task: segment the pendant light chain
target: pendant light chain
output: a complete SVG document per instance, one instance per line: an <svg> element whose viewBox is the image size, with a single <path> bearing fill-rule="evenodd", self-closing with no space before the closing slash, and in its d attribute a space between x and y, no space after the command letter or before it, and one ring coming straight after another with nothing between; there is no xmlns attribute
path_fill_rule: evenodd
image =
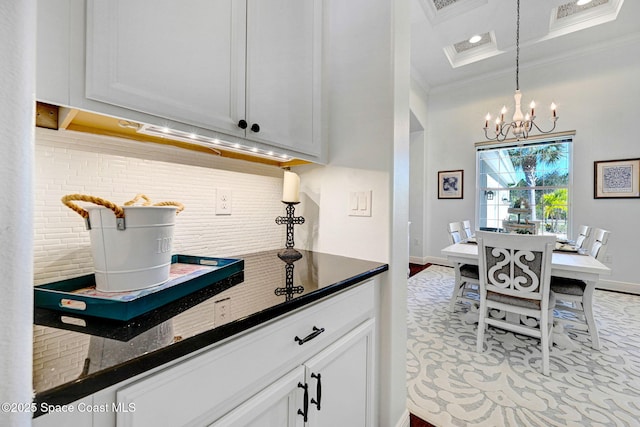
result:
<svg viewBox="0 0 640 427"><path fill-rule="evenodd" d="M519 90L519 54L520 50L519 46L520 14L520 0L517 0L517 15L516 38L516 90Z"/></svg>

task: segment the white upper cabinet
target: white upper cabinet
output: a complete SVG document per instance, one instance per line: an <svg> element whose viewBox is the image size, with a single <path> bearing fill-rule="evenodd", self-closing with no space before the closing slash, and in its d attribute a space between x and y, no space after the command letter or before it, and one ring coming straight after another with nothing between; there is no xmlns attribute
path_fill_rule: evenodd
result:
<svg viewBox="0 0 640 427"><path fill-rule="evenodd" d="M248 138L264 141L280 142L287 146L295 146L307 153L320 154L321 48L322 6L320 0L247 0L247 54L246 119L248 123Z"/></svg>
<svg viewBox="0 0 640 427"><path fill-rule="evenodd" d="M191 0L178 2L169 0L88 0L86 35L86 98L277 147L283 147L315 156L321 155L320 113L321 107L321 72L322 0Z"/></svg>
<svg viewBox="0 0 640 427"><path fill-rule="evenodd" d="M36 100L58 105L69 105L69 77L70 73L69 64L69 41L70 35L69 4L68 0L38 0L37 4L36 75Z"/></svg>
<svg viewBox="0 0 640 427"><path fill-rule="evenodd" d="M86 77L86 97L92 99L236 135L242 135L243 131L237 127L237 118L244 116L245 76L245 3L231 0L191 0L178 2L169 0L142 0L134 1L90 0L87 5Z"/></svg>

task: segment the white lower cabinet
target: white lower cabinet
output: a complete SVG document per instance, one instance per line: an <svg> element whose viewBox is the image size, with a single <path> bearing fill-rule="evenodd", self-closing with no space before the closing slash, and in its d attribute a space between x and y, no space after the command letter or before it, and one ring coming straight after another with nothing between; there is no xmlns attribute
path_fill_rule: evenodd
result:
<svg viewBox="0 0 640 427"><path fill-rule="evenodd" d="M375 278L366 282L256 327L237 336L198 351L121 383L115 384L70 405L79 410L72 414L48 414L37 418L33 425L42 426L82 425L98 427L213 426L292 426L368 426L376 424L374 405L375 400L376 322L375 314L379 281ZM81 408L107 408L103 411L79 412Z"/></svg>
<svg viewBox="0 0 640 427"><path fill-rule="evenodd" d="M227 340L213 345L123 382L111 386L83 399L86 404L110 410L85 414L72 414L84 425L96 427L209 426L367 426L376 424L374 404L376 398L374 377L376 356L376 305L379 282L375 277L361 284L256 327ZM55 413L37 417L34 424L42 427L63 425ZM90 423L81 417L93 417Z"/></svg>
<svg viewBox="0 0 640 427"><path fill-rule="evenodd" d="M373 412L373 338L375 320L369 320L320 353L305 364L306 370L306 382L309 387L310 403L308 413L308 426L372 426Z"/></svg>
<svg viewBox="0 0 640 427"><path fill-rule="evenodd" d="M213 427L232 426L279 427L301 427L305 425L303 415L298 412L304 403L304 397L299 391L304 387L305 371L304 366L299 366L276 382L248 400L225 416L209 425Z"/></svg>
<svg viewBox="0 0 640 427"><path fill-rule="evenodd" d="M211 427L229 427L252 426L268 427L299 426L371 426L373 403L372 381L373 377L373 335L375 323L372 319L363 323L309 360L251 398L212 424Z"/></svg>

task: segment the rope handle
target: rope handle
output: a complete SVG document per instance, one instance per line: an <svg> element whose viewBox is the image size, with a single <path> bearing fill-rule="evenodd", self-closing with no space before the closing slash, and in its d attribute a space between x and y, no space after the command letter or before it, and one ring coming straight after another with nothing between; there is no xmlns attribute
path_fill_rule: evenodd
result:
<svg viewBox="0 0 640 427"><path fill-rule="evenodd" d="M177 208L176 215L180 213L184 209L184 205L182 203L174 201L167 201L159 202L152 204L150 198L144 194L137 194L133 199L124 203L124 206L133 206L141 199L145 200L142 206L176 206Z"/></svg>
<svg viewBox="0 0 640 427"><path fill-rule="evenodd" d="M132 206L136 204L140 199L144 199L146 201L141 205L146 206L147 206L151 205L151 201L146 195L142 194L137 194L133 199L124 203L124 206Z"/></svg>
<svg viewBox="0 0 640 427"><path fill-rule="evenodd" d="M124 218L124 209L121 207L105 199L93 196L80 194L72 194L61 197L62 203L80 215L84 218L90 217L88 211L72 202L75 201L80 201L89 202L98 205L100 205L112 210L115 214L117 218Z"/></svg>
<svg viewBox="0 0 640 427"><path fill-rule="evenodd" d="M89 212L73 202L76 201L83 201L106 207L114 212L116 218L124 218L124 209L116 204L105 199L93 196L81 194L69 194L71 195L66 195L61 198L62 203L77 213L84 218L89 218ZM184 208L184 205L178 202L172 201L154 203L153 206L175 206L178 208L176 214L180 213ZM125 203L125 206L129 206L134 204L141 198L145 200L144 206L152 205L150 199L146 196L142 194L138 194L134 199Z"/></svg>

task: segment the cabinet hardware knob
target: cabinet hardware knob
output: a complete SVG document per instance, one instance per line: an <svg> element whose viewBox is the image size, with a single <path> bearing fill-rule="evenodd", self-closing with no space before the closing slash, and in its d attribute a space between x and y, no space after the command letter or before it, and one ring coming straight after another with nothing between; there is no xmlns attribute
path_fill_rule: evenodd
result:
<svg viewBox="0 0 640 427"><path fill-rule="evenodd" d="M317 400L314 398L311 399L311 403L316 405L318 411L322 410L321 409L321 392L322 388L321 381L321 375L319 372L318 374L312 373L310 378L315 378L317 381L316 394Z"/></svg>
<svg viewBox="0 0 640 427"><path fill-rule="evenodd" d="M255 124L252 124L250 130L256 133L258 133L260 131L260 127L257 123L253 123Z"/></svg>
<svg viewBox="0 0 640 427"><path fill-rule="evenodd" d="M302 415L305 423L308 421L308 387L307 383L303 384L300 381L298 384L298 388L303 388L304 390L303 405L303 409L298 409L297 414Z"/></svg>
<svg viewBox="0 0 640 427"><path fill-rule="evenodd" d="M238 127L242 129L246 129L248 127L248 123L243 119L240 119L238 123Z"/></svg>
<svg viewBox="0 0 640 427"><path fill-rule="evenodd" d="M294 339L294 341L298 342L299 345L303 345L305 343L315 338L319 335L325 331L325 329L324 328L320 328L320 329L315 326L313 328L313 332L311 333L307 336L301 339L297 335Z"/></svg>

